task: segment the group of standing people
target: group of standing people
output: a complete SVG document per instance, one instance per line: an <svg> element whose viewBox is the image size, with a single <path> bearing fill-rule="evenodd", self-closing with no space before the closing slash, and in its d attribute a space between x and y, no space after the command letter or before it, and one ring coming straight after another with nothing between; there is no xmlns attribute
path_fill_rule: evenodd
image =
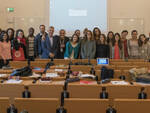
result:
<svg viewBox="0 0 150 113"><path fill-rule="evenodd" d="M86 27L83 32L83 37L81 37L81 35L80 30L76 30L72 36L73 37L68 37L66 36L66 32L63 28L59 31L59 35L54 35L55 30L53 26L50 26L47 31L46 33L46 30L45 25L40 25L39 30L40 28L40 33L38 33L35 37L34 32L34 28L29 28L27 37L25 37L24 32L22 29L18 29L15 33L14 29L10 28L9 28L5 31L0 31L0 64L4 65L8 65L9 61L12 60L24 60L29 58L32 59L38 58L45 59L51 58L62 59L90 59L101 58L122 59L129 59L127 58L136 59L143 59L148 60L150 55L150 47L149 38L147 38L144 34L140 34L138 38L138 33L135 29L131 33L131 37L128 41L127 37L128 35L128 30L124 30L120 33L122 34L116 33L114 33L111 31L108 32L107 37L105 34L101 33L101 30L97 27L93 28L93 33L90 29L89 31ZM16 59L20 57L23 59Z"/></svg>

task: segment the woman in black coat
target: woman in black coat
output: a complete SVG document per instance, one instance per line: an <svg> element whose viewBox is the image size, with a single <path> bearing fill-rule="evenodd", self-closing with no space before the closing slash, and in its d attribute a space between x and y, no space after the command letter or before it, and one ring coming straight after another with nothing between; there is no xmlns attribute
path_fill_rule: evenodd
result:
<svg viewBox="0 0 150 113"><path fill-rule="evenodd" d="M110 52L109 53L109 49L110 51L109 46L106 41L106 37L105 34L101 34L100 37L100 38L101 39L97 40L96 47L96 58L109 58L109 54Z"/></svg>

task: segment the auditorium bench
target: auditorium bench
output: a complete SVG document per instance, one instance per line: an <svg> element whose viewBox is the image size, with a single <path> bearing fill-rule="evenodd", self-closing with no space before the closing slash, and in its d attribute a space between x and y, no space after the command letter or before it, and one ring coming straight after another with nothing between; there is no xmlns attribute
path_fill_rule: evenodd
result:
<svg viewBox="0 0 150 113"><path fill-rule="evenodd" d="M26 110L30 113L56 113L56 110L59 106L59 99L57 98L44 98L46 99L42 98L33 98L27 99L19 98L15 98L15 106L18 110L18 113L19 113L24 110Z"/></svg>

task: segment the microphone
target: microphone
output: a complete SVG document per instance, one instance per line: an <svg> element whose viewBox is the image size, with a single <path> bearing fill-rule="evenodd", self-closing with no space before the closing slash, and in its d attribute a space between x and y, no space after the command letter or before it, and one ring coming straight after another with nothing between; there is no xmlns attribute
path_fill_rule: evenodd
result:
<svg viewBox="0 0 150 113"><path fill-rule="evenodd" d="M28 111L24 110L19 113L28 113Z"/></svg>
<svg viewBox="0 0 150 113"><path fill-rule="evenodd" d="M30 59L29 57L28 59L28 66L29 68L31 64Z"/></svg>
<svg viewBox="0 0 150 113"><path fill-rule="evenodd" d="M90 71L90 74L95 75L95 70L93 66L92 67Z"/></svg>
<svg viewBox="0 0 150 113"><path fill-rule="evenodd" d="M70 74L68 75L72 74L70 62L69 65L68 69L67 74Z"/></svg>
<svg viewBox="0 0 150 113"><path fill-rule="evenodd" d="M106 91L106 87L102 87L102 92L100 94L100 99L108 99L108 93Z"/></svg>
<svg viewBox="0 0 150 113"><path fill-rule="evenodd" d="M31 65L31 61L34 61L34 57L28 57L28 61L27 62L29 63L27 63L30 68Z"/></svg>
<svg viewBox="0 0 150 113"><path fill-rule="evenodd" d="M111 99L110 98L109 103L110 101L108 109L106 109L106 113L117 113L117 110L114 108L112 107L114 106L113 103L113 99Z"/></svg>
<svg viewBox="0 0 150 113"><path fill-rule="evenodd" d="M56 113L67 113L67 111L64 107L64 95L65 94L61 93L61 102L59 103L61 103L59 108L57 110L56 108Z"/></svg>
<svg viewBox="0 0 150 113"><path fill-rule="evenodd" d="M54 65L53 60L53 58L51 58L50 62L47 63L44 70L43 74L45 74L50 67Z"/></svg>
<svg viewBox="0 0 150 113"><path fill-rule="evenodd" d="M147 94L143 91L146 89L143 87L142 86L141 91L138 95L138 99L147 99Z"/></svg>
<svg viewBox="0 0 150 113"><path fill-rule="evenodd" d="M7 113L18 113L18 111L15 107L14 104L11 104L9 108L7 108Z"/></svg>
<svg viewBox="0 0 150 113"><path fill-rule="evenodd" d="M30 98L31 96L31 92L30 94L29 87L27 86L24 87L25 90L22 94L22 98Z"/></svg>
<svg viewBox="0 0 150 113"><path fill-rule="evenodd" d="M88 65L91 65L90 56L88 56Z"/></svg>
<svg viewBox="0 0 150 113"><path fill-rule="evenodd" d="M67 90L68 86L68 82L66 81L65 81L63 89L63 92L60 94L65 98L69 98L69 92Z"/></svg>
<svg viewBox="0 0 150 113"><path fill-rule="evenodd" d="M71 58L69 64L69 65L73 65Z"/></svg>
<svg viewBox="0 0 150 113"><path fill-rule="evenodd" d="M125 75L122 75L118 77L120 78L118 79L122 80L126 80L126 79Z"/></svg>
<svg viewBox="0 0 150 113"><path fill-rule="evenodd" d="M106 113L117 113L116 108L115 110L112 106L108 106L110 107L106 110Z"/></svg>

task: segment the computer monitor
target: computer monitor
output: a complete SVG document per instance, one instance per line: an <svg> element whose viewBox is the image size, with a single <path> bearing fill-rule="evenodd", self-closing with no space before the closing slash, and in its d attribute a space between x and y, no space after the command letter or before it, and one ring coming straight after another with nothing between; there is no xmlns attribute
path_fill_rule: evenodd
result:
<svg viewBox="0 0 150 113"><path fill-rule="evenodd" d="M97 58L97 65L109 65L109 58Z"/></svg>

